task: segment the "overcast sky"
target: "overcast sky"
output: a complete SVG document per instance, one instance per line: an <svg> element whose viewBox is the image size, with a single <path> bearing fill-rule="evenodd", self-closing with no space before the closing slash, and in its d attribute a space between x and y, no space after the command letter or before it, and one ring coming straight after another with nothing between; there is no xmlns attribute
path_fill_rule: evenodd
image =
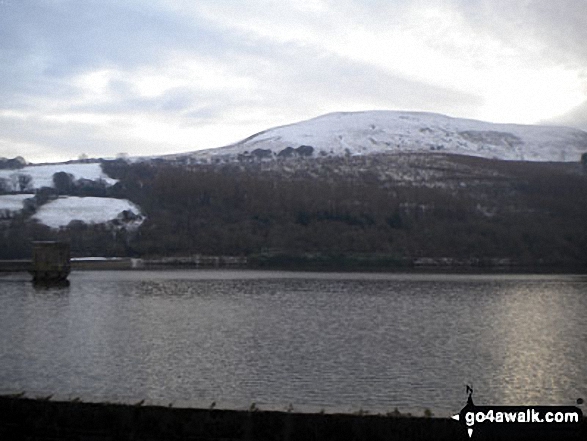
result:
<svg viewBox="0 0 587 441"><path fill-rule="evenodd" d="M20 155L33 162L74 159L83 153L93 156L168 154L226 145L273 126L295 122L330 112L381 109L426 111L496 122L530 123L553 121L587 129L587 2L583 0L259 0L0 0L0 156L9 157Z"/></svg>

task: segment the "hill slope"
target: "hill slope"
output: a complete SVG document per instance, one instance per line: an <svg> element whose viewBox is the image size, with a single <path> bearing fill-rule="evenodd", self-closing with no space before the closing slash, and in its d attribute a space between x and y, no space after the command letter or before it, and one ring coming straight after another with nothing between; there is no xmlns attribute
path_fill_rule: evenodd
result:
<svg viewBox="0 0 587 441"><path fill-rule="evenodd" d="M495 159L541 161L578 161L582 153L587 152L587 133L577 129L563 127L504 124L496 124L473 120L454 118L433 113L386 111L366 111L368 112L333 113L297 123L266 130L229 146L190 153L196 159L209 159L216 156L233 157L254 152L265 157L277 156L289 147L294 149L304 145L313 147L312 155L360 155L376 153L400 153L430 151L444 153L453 153Z"/></svg>

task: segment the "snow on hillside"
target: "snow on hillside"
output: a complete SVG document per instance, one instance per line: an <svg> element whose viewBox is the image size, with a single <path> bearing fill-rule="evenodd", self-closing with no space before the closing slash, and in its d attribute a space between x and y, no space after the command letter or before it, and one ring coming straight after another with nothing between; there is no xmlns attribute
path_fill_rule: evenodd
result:
<svg viewBox="0 0 587 441"><path fill-rule="evenodd" d="M385 152L421 152L426 151L461 154L498 159L541 161L578 161L582 153L587 152L587 132L565 127L504 124L496 124L473 120L454 118L437 114L416 112L380 111L334 113L297 123L266 130L230 146L191 153L194 158L208 158L219 155L233 155L250 153L257 149L268 149L275 155L287 147L297 148L303 145L314 146L314 156L321 154L340 155L358 155Z"/></svg>
<svg viewBox="0 0 587 441"><path fill-rule="evenodd" d="M16 194L12 195L0 195L0 210L19 211L23 209L23 201L28 198L31 198L35 195L29 194Z"/></svg>
<svg viewBox="0 0 587 441"><path fill-rule="evenodd" d="M12 177L21 174L32 176L32 188L36 189L44 186L53 187L53 174L61 171L72 174L75 179L85 179L94 180L103 179L107 184L112 185L118 181L110 178L103 173L99 163L72 163L68 164L61 163L57 164L35 165L30 165L20 169L12 170L0 170L0 177L12 182ZM19 191L19 188L13 188L12 191Z"/></svg>
<svg viewBox="0 0 587 441"><path fill-rule="evenodd" d="M0 195L0 219L6 219L12 217L14 213L18 212L24 208L23 203L26 198L31 198L35 195L29 194L16 194L14 195Z"/></svg>
<svg viewBox="0 0 587 441"><path fill-rule="evenodd" d="M129 220L125 223L138 228L144 219L141 213L140 208L128 200L109 198L87 197L62 197L41 206L33 218L52 228L58 228L62 226L67 226L72 220L79 220L85 223L103 223L122 217L118 216L125 210L132 212L138 218Z"/></svg>

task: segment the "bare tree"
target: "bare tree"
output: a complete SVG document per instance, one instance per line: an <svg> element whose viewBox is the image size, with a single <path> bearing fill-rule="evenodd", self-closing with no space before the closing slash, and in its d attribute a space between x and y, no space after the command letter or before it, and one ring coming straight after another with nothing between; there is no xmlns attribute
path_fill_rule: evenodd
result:
<svg viewBox="0 0 587 441"><path fill-rule="evenodd" d="M21 192L28 191L32 190L32 176L27 174L17 173L13 173L15 174L10 175L10 180L11 178L13 188Z"/></svg>

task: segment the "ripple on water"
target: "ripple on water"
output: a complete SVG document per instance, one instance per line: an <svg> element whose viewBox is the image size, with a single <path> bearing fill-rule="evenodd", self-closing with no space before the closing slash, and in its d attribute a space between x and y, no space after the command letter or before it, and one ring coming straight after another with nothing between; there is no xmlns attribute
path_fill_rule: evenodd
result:
<svg viewBox="0 0 587 441"><path fill-rule="evenodd" d="M296 408L357 409L380 411L432 408L438 415L460 409L465 401L464 385L473 383L477 402L491 404L573 404L578 397L587 397L586 342L587 279L575 276L505 276L300 273L237 271L172 271L164 272L73 272L69 288L36 291L26 277L0 277L0 368L0 389L14 391L25 390L104 399L148 399L156 402L219 403L245 408L253 402L276 409L292 403Z"/></svg>

